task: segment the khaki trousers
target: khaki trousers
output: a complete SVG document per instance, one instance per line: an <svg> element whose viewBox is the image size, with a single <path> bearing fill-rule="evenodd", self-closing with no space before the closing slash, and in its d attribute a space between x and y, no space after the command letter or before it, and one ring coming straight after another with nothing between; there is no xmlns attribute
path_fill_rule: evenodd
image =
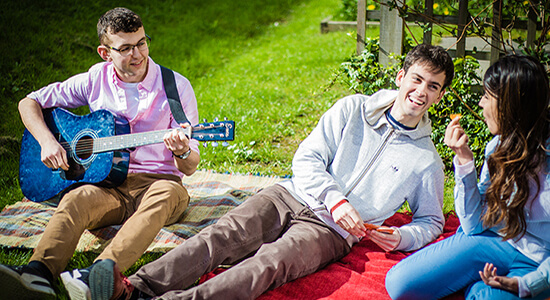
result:
<svg viewBox="0 0 550 300"><path fill-rule="evenodd" d="M179 177L174 175L138 173L140 174L129 174L123 185L113 188L105 188L89 184L81 186L72 190L63 196L54 214L50 220L41 239L30 261L39 261L45 264L55 277L65 269L76 248L79 240L85 229L91 230L113 225L123 224L119 231L102 252L97 259L112 259L118 264L121 270L126 270L140 257L150 244L162 227L178 221L189 204L189 196Z"/></svg>

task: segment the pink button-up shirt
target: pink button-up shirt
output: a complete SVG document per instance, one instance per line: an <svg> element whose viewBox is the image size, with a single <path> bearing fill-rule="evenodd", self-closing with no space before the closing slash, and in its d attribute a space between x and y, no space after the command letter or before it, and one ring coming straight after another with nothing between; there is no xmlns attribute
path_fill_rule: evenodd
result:
<svg viewBox="0 0 550 300"><path fill-rule="evenodd" d="M160 67L149 57L149 66L147 74L143 81L137 84L138 101L127 99L127 94L123 87L125 84L117 76L112 63L108 62L99 63L91 67L88 72L75 75L65 81L53 83L29 94L28 97L37 101L44 108L56 107L71 108L88 105L92 112L101 109L105 109L121 117L128 119L132 133L180 128L172 115L163 84ZM173 174L181 177L183 175L175 166L171 153L162 142L138 147L130 154L129 173L150 173ZM188 79L175 72L176 85L184 112L192 125L198 125L198 115L197 104L194 92ZM191 149L199 153L197 140L191 139L190 144Z"/></svg>

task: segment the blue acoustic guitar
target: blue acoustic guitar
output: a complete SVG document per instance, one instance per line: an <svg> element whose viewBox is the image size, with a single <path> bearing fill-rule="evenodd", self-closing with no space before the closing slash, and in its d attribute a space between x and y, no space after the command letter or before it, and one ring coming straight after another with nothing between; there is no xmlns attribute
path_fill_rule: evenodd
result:
<svg viewBox="0 0 550 300"><path fill-rule="evenodd" d="M87 115L76 115L66 110L59 108L44 110L44 118L48 127L66 151L70 167L68 171L47 168L41 161L41 148L39 144L29 131L25 130L22 140L20 158L19 183L24 196L35 202L41 202L52 198L56 196L61 197L63 193L79 185L91 183L106 186L116 186L120 184L126 179L129 163L130 154L128 150L140 146L158 143L162 143L164 134L172 129L130 134L128 121L117 118L107 110L99 110ZM234 139L234 121L217 121L219 122L204 123L181 130L189 137L202 141L229 141Z"/></svg>

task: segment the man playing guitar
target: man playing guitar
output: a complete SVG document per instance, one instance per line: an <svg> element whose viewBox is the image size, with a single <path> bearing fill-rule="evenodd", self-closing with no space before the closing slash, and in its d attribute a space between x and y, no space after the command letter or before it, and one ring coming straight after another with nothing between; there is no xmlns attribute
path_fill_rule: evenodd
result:
<svg viewBox="0 0 550 300"><path fill-rule="evenodd" d="M122 224L120 230L96 260L110 259L115 260L122 271L129 268L143 253L162 227L178 221L189 203L189 196L181 181L181 176L194 174L200 159L197 140L188 138L179 128L198 124L198 115L196 99L189 81L180 74L175 73L175 81L182 107L191 124L178 124L173 118L163 84L160 66L149 57L149 38L138 15L125 8L114 8L99 18L97 28L100 44L96 50L104 61L93 66L87 72L75 75L63 82L53 83L31 93L18 104L23 123L41 147L41 160L47 168L68 170L69 165L66 151L55 138L45 123L42 110L51 107L72 108L87 105L91 111L108 110L116 116L127 119L132 133L169 129L163 138L163 143L137 147L131 152L127 179L118 187L106 187L95 184L84 184L70 190L64 194L28 264L23 266L0 266L0 289L9 299L54 299L56 294L52 288L54 280L64 269L71 258L81 235L87 229L94 229L116 224ZM71 295L73 277L86 276L86 269L69 275L65 284Z"/></svg>

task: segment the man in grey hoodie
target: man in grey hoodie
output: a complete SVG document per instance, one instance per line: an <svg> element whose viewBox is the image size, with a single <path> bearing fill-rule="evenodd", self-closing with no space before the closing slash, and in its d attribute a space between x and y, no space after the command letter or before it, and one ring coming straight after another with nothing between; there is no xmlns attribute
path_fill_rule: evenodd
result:
<svg viewBox="0 0 550 300"><path fill-rule="evenodd" d="M353 244L363 238L369 238L386 251L398 250L409 251L417 249L434 240L442 231L444 220L442 212L444 172L443 165L430 138L431 126L426 110L433 104L439 102L455 74L452 59L442 47L419 45L409 52L402 68L396 77L398 91L382 90L370 96L356 95L343 98L324 114L317 126L298 148L293 161L293 178L263 190L224 216L215 224L208 227L159 259L144 266L128 279L121 276L116 265L110 260L99 261L81 278L83 295L91 295L92 299L131 299L160 296L164 299L254 299L266 291L316 271L348 254ZM412 222L397 228L375 228L397 211L407 201L413 214ZM230 269L199 285L187 289L202 275L213 270L220 265L233 265Z"/></svg>

